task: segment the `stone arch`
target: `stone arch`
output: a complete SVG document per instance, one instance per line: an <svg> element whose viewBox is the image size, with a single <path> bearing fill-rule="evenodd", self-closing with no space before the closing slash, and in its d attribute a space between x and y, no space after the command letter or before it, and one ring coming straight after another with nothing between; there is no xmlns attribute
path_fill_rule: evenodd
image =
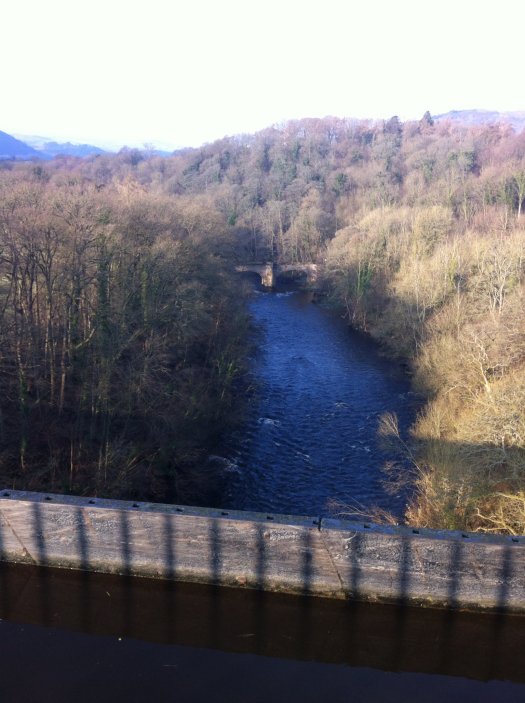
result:
<svg viewBox="0 0 525 703"><path fill-rule="evenodd" d="M274 276L276 279L281 273L295 272L299 272L305 275L308 283L311 284L317 282L318 272L317 264L298 264L286 264L275 267Z"/></svg>
<svg viewBox="0 0 525 703"><path fill-rule="evenodd" d="M257 273L261 278L261 282L264 287L272 288L274 284L274 267L272 262L268 262L264 264L249 264L236 266L236 272L250 272Z"/></svg>

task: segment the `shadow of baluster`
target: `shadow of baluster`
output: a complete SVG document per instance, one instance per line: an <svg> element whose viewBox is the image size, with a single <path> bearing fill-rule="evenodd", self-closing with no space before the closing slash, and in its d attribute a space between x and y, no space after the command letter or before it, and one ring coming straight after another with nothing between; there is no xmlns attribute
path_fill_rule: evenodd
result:
<svg viewBox="0 0 525 703"><path fill-rule="evenodd" d="M163 515L163 525L161 549L163 564L165 572L165 577L162 583L162 587L164 610L163 624L165 641L170 642L175 639L178 627L177 614L177 594L178 588L175 580L177 575L176 552L175 540L176 534L176 525L174 515L167 513Z"/></svg>
<svg viewBox="0 0 525 703"><path fill-rule="evenodd" d="M463 545L460 541L455 541L452 548L449 570L448 586L447 591L447 599L449 607L454 608L458 608L458 595L461 582L461 570L463 563Z"/></svg>
<svg viewBox="0 0 525 703"><path fill-rule="evenodd" d="M299 647L299 653L302 658L309 658L313 634L312 631L312 610L313 602L312 598L313 588L312 580L313 570L312 537L309 529L305 529L302 533L301 544L301 597L298 604L301 613L300 624Z"/></svg>
<svg viewBox="0 0 525 703"><path fill-rule="evenodd" d="M491 636L490 647L487 648L490 652L487 668L489 678L495 677L501 668L501 660L502 652L507 651L502 645L502 640L507 620L509 616L509 594L514 573L513 546L507 545L503 548L500 563L500 575L499 573L500 584L497 597L497 605L498 611L494 617L494 626ZM525 582L525 573L522 578Z"/></svg>
<svg viewBox="0 0 525 703"><path fill-rule="evenodd" d="M33 502L31 506L32 516L32 528L35 541L35 561L40 565L46 565L48 561L48 552L45 531L43 511L43 506L38 502ZM53 609L51 601L52 585L50 582L51 575L48 569L44 568L38 581L38 606L42 624L46 626L51 625Z"/></svg>
<svg viewBox="0 0 525 703"><path fill-rule="evenodd" d="M8 616L10 612L11 599L8 586L9 582L6 575L8 567L6 566L5 562L1 561L0 562L0 617L4 618ZM0 555L4 555L4 529L8 530L0 524ZM1 511L1 501L0 504L0 515Z"/></svg>
<svg viewBox="0 0 525 703"><path fill-rule="evenodd" d="M259 654L264 654L268 647L267 643L269 635L267 631L267 611L268 595L266 591L266 573L267 567L266 546L264 525L260 523L256 523L255 534L255 572L256 590L252 599L254 614L252 627L255 638L255 651Z"/></svg>
<svg viewBox="0 0 525 703"><path fill-rule="evenodd" d="M441 644L439 652L439 659L438 670L448 673L454 671L455 664L454 657L455 657L453 644L457 638L458 616L457 605L458 607L458 596L461 579L460 569L463 563L463 544L456 540L451 547L451 554L448 567L447 604L447 608L443 617L441 633Z"/></svg>
<svg viewBox="0 0 525 703"><path fill-rule="evenodd" d="M92 591L91 586L92 582L91 567L89 557L88 537L86 527L84 511L80 508L77 508L74 513L75 519L77 549L80 561L79 564L81 571L81 585L80 592L81 594L79 608L83 628L87 631L91 631L93 621L92 600Z"/></svg>
<svg viewBox="0 0 525 703"><path fill-rule="evenodd" d="M346 620L344 632L344 645L345 653L344 657L346 661L353 661L354 653L359 648L360 644L359 638L360 624L362 609L359 605L358 598L360 591L361 576L362 574L359 561L362 550L362 535L356 531L352 536L344 539L344 544L343 551L348 553L345 563L345 583L348 583L348 590L346 596ZM321 529L323 529L323 524L321 521Z"/></svg>
<svg viewBox="0 0 525 703"><path fill-rule="evenodd" d="M132 548L130 540L130 531L128 514L124 509L119 512L119 520L120 540L122 560L122 567L121 572L123 601L122 612L121 631L123 635L129 636L133 629L133 619L135 615L134 608L134 597L132 569ZM140 617L139 613L136 617Z"/></svg>
<svg viewBox="0 0 525 703"><path fill-rule="evenodd" d="M211 519L209 525L208 531L209 551L209 563L211 579L210 594L211 592L208 620L208 629L210 645L215 648L219 646L221 639L221 622L220 611L221 593L220 589L221 577L222 556L221 533L220 521L216 519Z"/></svg>
<svg viewBox="0 0 525 703"><path fill-rule="evenodd" d="M398 606L395 610L395 619L394 636L391 641L395 642L395 646L392 653L394 666L396 671L403 669L405 659L407 650L407 623L409 615L410 601L411 573L411 543L410 539L404 535L401 538L401 544L399 558L398 592L396 598Z"/></svg>

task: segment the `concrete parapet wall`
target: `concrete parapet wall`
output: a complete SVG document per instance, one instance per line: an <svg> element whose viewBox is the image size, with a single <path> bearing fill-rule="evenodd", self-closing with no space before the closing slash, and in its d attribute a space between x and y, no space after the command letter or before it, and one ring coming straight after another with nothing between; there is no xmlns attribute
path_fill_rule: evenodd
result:
<svg viewBox="0 0 525 703"><path fill-rule="evenodd" d="M415 603L430 606L525 611L525 538L479 535L385 526L315 517L303 517L97 499L3 490L0 494L0 560L121 574L153 577L339 598Z"/></svg>

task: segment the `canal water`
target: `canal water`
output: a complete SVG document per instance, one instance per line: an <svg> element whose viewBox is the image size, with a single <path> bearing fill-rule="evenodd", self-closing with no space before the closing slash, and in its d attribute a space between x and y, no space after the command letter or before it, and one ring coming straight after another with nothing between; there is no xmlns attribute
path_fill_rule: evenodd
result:
<svg viewBox="0 0 525 703"><path fill-rule="evenodd" d="M98 703L124 701L247 703L317 703L320 699L336 703L422 703L495 703L523 703L525 699L525 618L507 615L481 615L326 600L258 592L4 564L0 564L0 700L4 703Z"/></svg>
<svg viewBox="0 0 525 703"><path fill-rule="evenodd" d="M363 335L350 331L347 325L336 313L312 302L312 293L297 290L280 292L255 292L249 309L257 329L255 336L256 352L252 360L251 371L255 392L248 404L246 422L218 456L211 458L227 477L221 507L292 514L315 515L352 510L360 506L366 511L375 506L389 510L401 520L407 496L403 494L391 495L385 490L383 468L388 462L403 463L402 451L386 453L378 436L378 425L382 413L395 413L404 432L413 421L420 402L410 390L408 381L397 365L381 356L376 345Z"/></svg>

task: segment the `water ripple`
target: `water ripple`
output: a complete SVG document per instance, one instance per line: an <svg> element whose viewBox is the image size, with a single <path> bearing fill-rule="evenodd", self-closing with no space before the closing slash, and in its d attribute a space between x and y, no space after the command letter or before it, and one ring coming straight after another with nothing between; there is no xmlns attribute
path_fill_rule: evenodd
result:
<svg viewBox="0 0 525 703"><path fill-rule="evenodd" d="M380 506L402 516L406 495L392 496L384 490L382 468L388 460L404 461L403 457L385 453L378 440L377 429L380 416L386 411L397 413L403 430L413 421L420 399L410 391L407 380L387 361L378 355L377 349L366 339L350 332L342 321L327 311L309 302L308 293L283 294L255 295L251 305L253 318L263 328L259 352L253 362L253 374L260 388L247 417L243 438L233 437L225 452L236 468L225 467L229 474L227 495L223 499L223 507L297 514L315 514L326 512L331 502Z"/></svg>

